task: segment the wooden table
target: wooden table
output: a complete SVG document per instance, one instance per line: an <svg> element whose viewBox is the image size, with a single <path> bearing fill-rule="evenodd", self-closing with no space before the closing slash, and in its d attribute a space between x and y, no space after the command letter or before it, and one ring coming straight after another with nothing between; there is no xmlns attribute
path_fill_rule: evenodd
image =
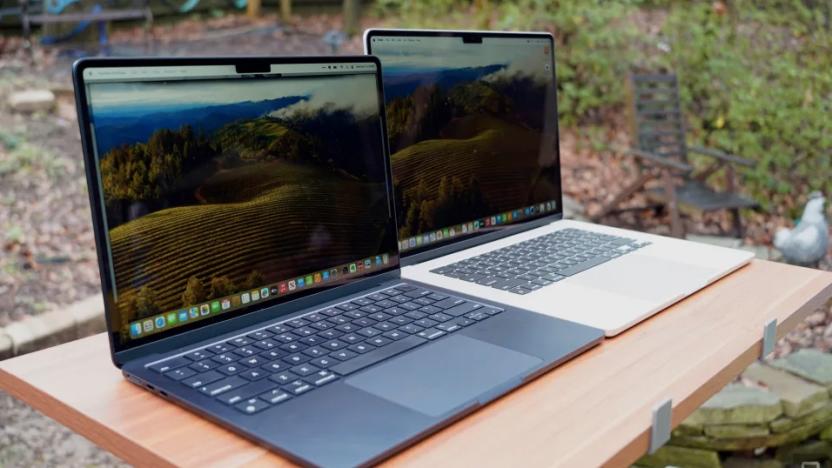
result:
<svg viewBox="0 0 832 468"><path fill-rule="evenodd" d="M648 450L652 408L669 397L673 401L672 424L676 425L760 356L764 324L776 318L778 339L832 295L832 273L755 260L743 269L493 403L394 457L389 465L448 466L627 466ZM110 360L105 335L98 335L0 363L0 387L130 463L145 466L189 466L288 465L286 460L186 411L126 382Z"/></svg>

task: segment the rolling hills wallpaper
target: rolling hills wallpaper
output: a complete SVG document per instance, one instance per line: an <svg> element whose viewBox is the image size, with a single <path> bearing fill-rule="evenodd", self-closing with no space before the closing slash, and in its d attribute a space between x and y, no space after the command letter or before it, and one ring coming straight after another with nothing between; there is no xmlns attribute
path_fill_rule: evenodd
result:
<svg viewBox="0 0 832 468"><path fill-rule="evenodd" d="M445 38L421 38L419 42L393 43L374 43L372 52L382 60L386 103L386 111L396 197L399 239L531 205L558 199L560 188L557 166L557 141L555 105L551 69L545 66L551 59L549 48L516 46L509 47L463 43L461 39Z"/></svg>
<svg viewBox="0 0 832 468"><path fill-rule="evenodd" d="M356 260L395 250L395 232L390 232L375 79L371 74L348 76L246 81L233 79L192 82L149 82L125 84L97 84L91 86L92 114L120 319L117 325L126 335L128 322Z"/></svg>

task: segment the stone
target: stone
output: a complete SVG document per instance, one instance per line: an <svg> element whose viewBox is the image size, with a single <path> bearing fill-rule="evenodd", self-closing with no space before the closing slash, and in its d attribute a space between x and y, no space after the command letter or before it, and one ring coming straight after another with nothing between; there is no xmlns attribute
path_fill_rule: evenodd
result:
<svg viewBox="0 0 832 468"><path fill-rule="evenodd" d="M775 360L770 363L773 366L787 371L828 388L832 387L832 354L825 353L814 349L802 349L783 358Z"/></svg>
<svg viewBox="0 0 832 468"><path fill-rule="evenodd" d="M718 453L714 451L666 445L657 450L654 454L644 456L636 462L636 465L647 468L663 468L669 466L675 466L689 468L721 468L721 465Z"/></svg>
<svg viewBox="0 0 832 468"><path fill-rule="evenodd" d="M704 427L704 434L710 437L724 439L742 438L766 436L770 433L768 426L763 424L752 425L736 424L726 424L724 425L710 425Z"/></svg>
<svg viewBox="0 0 832 468"><path fill-rule="evenodd" d="M727 439L720 439L703 436L672 437L669 443L676 446L722 451L744 451L757 449L763 447L777 447L785 445L798 443L818 433L828 425L825 421L796 427L786 432L770 434L767 436Z"/></svg>
<svg viewBox="0 0 832 468"><path fill-rule="evenodd" d="M793 445L780 447L777 451L775 457L788 465L798 465L802 462L818 462L832 460L832 442L820 440L816 441L811 441L798 445Z"/></svg>
<svg viewBox="0 0 832 468"><path fill-rule="evenodd" d="M781 417L773 421L769 424L771 431L775 433L787 432L797 427L809 424L825 423L832 424L832 403L828 403L827 405L803 416L796 418Z"/></svg>
<svg viewBox="0 0 832 468"><path fill-rule="evenodd" d="M732 456L724 460L722 464L723 468L783 468L784 466L782 462L774 459L752 458Z"/></svg>
<svg viewBox="0 0 832 468"><path fill-rule="evenodd" d="M18 112L29 112L50 111L55 105L55 97L54 93L48 90L26 90L13 93L9 96L8 101L11 108Z"/></svg>
<svg viewBox="0 0 832 468"><path fill-rule="evenodd" d="M832 440L832 425L829 426L822 430L819 434L819 438L822 440L828 440L826 441Z"/></svg>
<svg viewBox="0 0 832 468"><path fill-rule="evenodd" d="M784 371L755 362L743 372L743 377L760 383L780 397L783 406L783 410L786 415L793 418L808 414L826 405L829 400L829 391L825 388L808 382Z"/></svg>
<svg viewBox="0 0 832 468"><path fill-rule="evenodd" d="M672 435L679 436L686 436L699 435L703 434L703 427L700 425L689 424L687 421L684 421L672 430Z"/></svg>
<svg viewBox="0 0 832 468"><path fill-rule="evenodd" d="M775 419L782 414L782 406L780 400L775 394L759 388L747 387L740 384L730 384L706 402L686 419L686 423L694 425L739 424L766 424Z"/></svg>

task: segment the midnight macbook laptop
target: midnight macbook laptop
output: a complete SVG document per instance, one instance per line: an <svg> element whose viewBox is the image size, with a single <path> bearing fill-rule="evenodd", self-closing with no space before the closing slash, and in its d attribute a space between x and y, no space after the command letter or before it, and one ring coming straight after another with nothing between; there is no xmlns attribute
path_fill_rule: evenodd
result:
<svg viewBox="0 0 832 468"><path fill-rule="evenodd" d="M449 289L603 329L608 336L613 336L748 263L753 253L576 221L563 219L562 190L559 159L554 44L551 34L460 31L370 30L365 33L366 51L381 59L400 244L404 264L403 277L420 283ZM582 86L577 81L564 86Z"/></svg>
<svg viewBox="0 0 832 468"><path fill-rule="evenodd" d="M373 463L599 342L600 330L466 296L401 281L378 61L372 57L306 58L81 60L74 65L74 78L113 361L130 381L299 462L327 466L351 466Z"/></svg>

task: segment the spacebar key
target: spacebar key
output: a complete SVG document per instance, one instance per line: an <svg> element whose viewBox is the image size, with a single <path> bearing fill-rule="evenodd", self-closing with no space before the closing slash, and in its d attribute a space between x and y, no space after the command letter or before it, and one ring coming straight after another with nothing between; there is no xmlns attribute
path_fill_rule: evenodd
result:
<svg viewBox="0 0 832 468"><path fill-rule="evenodd" d="M328 369L342 375L346 375L416 347L428 341L428 340L411 335L406 338L393 342L381 348L368 352L350 360L331 367Z"/></svg>

